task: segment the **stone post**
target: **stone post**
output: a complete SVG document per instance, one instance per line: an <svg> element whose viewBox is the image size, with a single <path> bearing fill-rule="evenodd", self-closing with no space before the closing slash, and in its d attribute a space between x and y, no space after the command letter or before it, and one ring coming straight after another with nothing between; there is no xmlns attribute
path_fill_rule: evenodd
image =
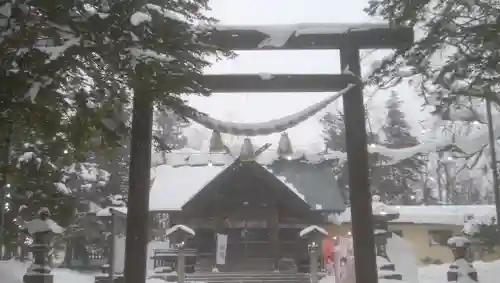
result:
<svg viewBox="0 0 500 283"><path fill-rule="evenodd" d="M181 242L177 244L176 245L176 246L178 250L178 258L177 269L178 279L178 283L184 283L185 281L185 252L184 248L185 246L185 242Z"/></svg>
<svg viewBox="0 0 500 283"><path fill-rule="evenodd" d="M470 242L468 238L461 236L456 236L448 239L448 245L452 250L455 259L451 264L447 273L447 282L478 282L478 275L476 270L471 263L467 262L467 256L470 251ZM462 278L466 276L469 278Z"/></svg>
<svg viewBox="0 0 500 283"><path fill-rule="evenodd" d="M185 255L186 241L190 238L195 236L195 232L190 228L184 225L175 225L167 230L166 234L169 239L174 245L177 249L178 253L177 266L177 282L181 283L185 283Z"/></svg>
<svg viewBox="0 0 500 283"><path fill-rule="evenodd" d="M309 239L310 243L308 246L308 249L310 257L310 269L311 283L318 283L318 273L319 269L318 262L318 251L319 247L317 243L321 241L323 238L328 236L328 232L324 229L316 225L312 225L300 231L299 235L300 237Z"/></svg>
<svg viewBox="0 0 500 283"><path fill-rule="evenodd" d="M378 277L381 279L402 280L403 276L397 271L395 265L388 256L386 247L388 239L392 237L392 233L388 231L388 225L389 221L399 218L399 213L380 201L380 196L374 195L372 198L372 206L374 229L374 234L377 262Z"/></svg>
<svg viewBox="0 0 500 283"><path fill-rule="evenodd" d="M53 283L54 281L48 258L48 254L51 248L50 243L51 239L54 234L59 234L63 232L63 228L62 228L50 218L50 211L46 208L41 208L38 214L38 218L31 221L26 224L27 231L33 238L33 243L30 248L33 255L33 264L28 268L27 272L23 277L23 283Z"/></svg>
<svg viewBox="0 0 500 283"><path fill-rule="evenodd" d="M318 245L316 242L312 241L308 246L308 250L310 255L310 274L311 278L310 279L311 283L318 283L318 273L319 269L318 262Z"/></svg>

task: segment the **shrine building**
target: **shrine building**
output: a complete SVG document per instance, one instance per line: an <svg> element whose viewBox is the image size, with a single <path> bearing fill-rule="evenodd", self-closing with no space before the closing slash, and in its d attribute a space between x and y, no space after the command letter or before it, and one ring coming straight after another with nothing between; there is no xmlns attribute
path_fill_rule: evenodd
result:
<svg viewBox="0 0 500 283"><path fill-rule="evenodd" d="M168 226L183 224L193 229L197 233L186 245L196 251L197 264L203 269L209 269L216 265L216 233L228 235L226 255L226 264L217 268L221 271L232 271L245 269L266 270L276 269L276 264L281 261L293 261L297 268L310 264L306 240L299 237L299 232L308 225L330 226L336 214L345 211L344 197L339 189L329 160L312 162L304 157L291 160L280 158L271 160L232 158L224 154L211 154L209 161L205 155L190 154L176 160L170 159L168 164L157 166L153 172L153 180L150 192L150 209L152 216L168 215ZM162 229L158 229L154 237L161 238Z"/></svg>

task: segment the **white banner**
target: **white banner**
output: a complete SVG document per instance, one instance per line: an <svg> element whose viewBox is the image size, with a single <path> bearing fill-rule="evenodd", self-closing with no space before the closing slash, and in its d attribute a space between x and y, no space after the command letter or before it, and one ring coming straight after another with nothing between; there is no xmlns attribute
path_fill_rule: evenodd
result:
<svg viewBox="0 0 500 283"><path fill-rule="evenodd" d="M224 234L217 234L216 259L216 264L219 265L224 265L226 261L227 243L228 239L228 235Z"/></svg>
<svg viewBox="0 0 500 283"><path fill-rule="evenodd" d="M125 258L125 253L126 237L121 235L119 235L115 237L114 244L115 242L114 251L114 267L113 269L115 273L120 273L120 274L124 272Z"/></svg>

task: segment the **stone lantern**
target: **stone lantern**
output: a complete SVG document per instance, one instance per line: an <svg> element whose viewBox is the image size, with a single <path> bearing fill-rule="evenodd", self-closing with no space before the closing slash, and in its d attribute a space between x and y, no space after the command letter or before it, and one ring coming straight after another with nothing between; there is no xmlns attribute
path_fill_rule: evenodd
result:
<svg viewBox="0 0 500 283"><path fill-rule="evenodd" d="M318 274L319 268L318 264L319 258L319 243L321 243L324 238L328 236L328 232L324 229L316 225L312 225L307 227L300 231L299 235L300 237L308 239L309 244L308 245L308 249L310 256L310 269L311 283L318 283Z"/></svg>
<svg viewBox="0 0 500 283"><path fill-rule="evenodd" d="M388 222L399 218L399 213L380 201L380 197L378 195L374 195L372 199L372 207L374 227L377 261L377 266L379 270L379 278L398 280L402 280L402 275L396 272L395 265L391 261L386 251L387 240L392 237L392 232L388 232Z"/></svg>
<svg viewBox="0 0 500 283"><path fill-rule="evenodd" d="M456 236L449 239L447 243L452 250L455 259L451 264L447 273L447 282L478 282L478 277L477 272L473 265L467 261L468 254L470 251L470 241L467 237L461 236Z"/></svg>
<svg viewBox="0 0 500 283"><path fill-rule="evenodd" d="M28 233L33 237L33 243L30 247L33 254L33 264L28 268L27 272L23 277L23 283L51 283L54 281L49 262L48 255L51 248L51 240L54 235L63 233L64 229L57 224L57 223L50 219L50 211L46 208L42 208L38 213L38 218L35 219L29 222L25 225Z"/></svg>
<svg viewBox="0 0 500 283"><path fill-rule="evenodd" d="M177 268L177 274L178 278L176 280L173 278L168 278L167 282L172 280L181 283L185 283L185 255L186 241L190 238L195 236L194 230L184 225L176 225L166 230L166 235L177 250L178 251Z"/></svg>

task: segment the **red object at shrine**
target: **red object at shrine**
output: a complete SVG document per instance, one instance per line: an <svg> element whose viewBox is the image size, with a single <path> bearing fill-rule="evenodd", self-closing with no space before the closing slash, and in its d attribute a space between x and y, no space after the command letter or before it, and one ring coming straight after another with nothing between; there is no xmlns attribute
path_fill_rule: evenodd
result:
<svg viewBox="0 0 500 283"><path fill-rule="evenodd" d="M333 239L329 238L324 238L323 241L322 245L323 249L323 257L325 261L325 262L329 262L333 261L334 255L334 246Z"/></svg>

